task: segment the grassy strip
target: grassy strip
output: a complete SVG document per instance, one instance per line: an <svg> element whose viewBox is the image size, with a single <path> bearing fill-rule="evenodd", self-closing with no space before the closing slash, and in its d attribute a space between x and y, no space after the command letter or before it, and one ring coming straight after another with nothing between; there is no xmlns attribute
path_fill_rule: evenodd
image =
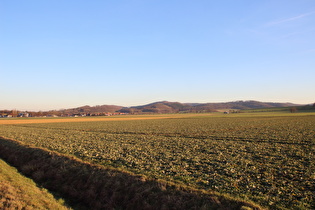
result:
<svg viewBox="0 0 315 210"><path fill-rule="evenodd" d="M25 177L18 173L16 169L8 165L0 159L0 209L58 209L63 210L68 208L62 205L63 201L61 200L57 200L49 193L45 189L39 188L36 185L32 180Z"/></svg>
<svg viewBox="0 0 315 210"><path fill-rule="evenodd" d="M65 197L71 199L74 203L79 204L81 208L92 209L262 209L259 206L252 203L235 199L216 193L194 189L189 187L160 180L150 179L144 176L136 175L129 172L91 164L80 160L76 158L63 155L45 149L27 146L17 141L0 138L0 153L3 159L15 166L24 174L31 177L38 183L50 190L58 192Z"/></svg>

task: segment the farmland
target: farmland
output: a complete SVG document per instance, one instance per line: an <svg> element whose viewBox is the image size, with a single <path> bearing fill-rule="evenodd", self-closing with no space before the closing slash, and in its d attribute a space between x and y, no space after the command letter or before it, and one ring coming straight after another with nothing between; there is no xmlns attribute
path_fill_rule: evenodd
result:
<svg viewBox="0 0 315 210"><path fill-rule="evenodd" d="M0 129L0 136L18 140L28 144L65 154L77 157L83 160L103 165L108 165L151 177L185 184L196 188L224 193L247 200L251 200L271 209L289 208L306 209L315 208L315 114L287 114L281 113L279 114L256 114L206 115L173 115L134 120L129 116L116 118L105 118L117 120L107 120L68 122L43 123L39 120L35 123L22 122L22 124L1 122ZM8 120L12 122L16 120Z"/></svg>

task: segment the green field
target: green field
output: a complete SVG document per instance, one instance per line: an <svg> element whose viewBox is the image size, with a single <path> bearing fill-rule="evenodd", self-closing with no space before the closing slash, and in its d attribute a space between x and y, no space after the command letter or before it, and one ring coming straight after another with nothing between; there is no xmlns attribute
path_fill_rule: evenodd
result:
<svg viewBox="0 0 315 210"><path fill-rule="evenodd" d="M183 115L179 118L119 121L77 122L30 124L0 125L0 136L17 140L33 145L66 154L72 155L84 160L100 164L109 165L152 177L183 183L197 188L216 191L256 202L271 209L289 208L304 209L311 209L315 207L315 115L306 113L275 113L246 113L226 115L219 114L204 116Z"/></svg>

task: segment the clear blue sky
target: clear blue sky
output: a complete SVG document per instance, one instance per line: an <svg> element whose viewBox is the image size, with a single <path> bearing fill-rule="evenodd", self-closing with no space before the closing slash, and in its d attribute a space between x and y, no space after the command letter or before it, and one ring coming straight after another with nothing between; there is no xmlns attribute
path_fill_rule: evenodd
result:
<svg viewBox="0 0 315 210"><path fill-rule="evenodd" d="M0 0L0 109L43 110L70 108L85 105L95 105L112 104L125 106L140 105L162 100L185 102L223 102L239 100L256 100L268 102L290 102L304 104L315 102L315 0L239 0L212 1L206 0L189 1L185 0L123 0L119 1L107 0L95 0L91 1L75 0Z"/></svg>

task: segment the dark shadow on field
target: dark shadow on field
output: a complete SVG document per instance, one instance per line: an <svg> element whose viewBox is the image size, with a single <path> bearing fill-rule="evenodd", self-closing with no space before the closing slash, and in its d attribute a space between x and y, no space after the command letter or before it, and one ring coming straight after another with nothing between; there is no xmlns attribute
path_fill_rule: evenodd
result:
<svg viewBox="0 0 315 210"><path fill-rule="evenodd" d="M126 171L105 167L84 162L76 158L63 155L44 149L25 145L15 140L6 139L0 137L0 156L6 161L17 168L23 174L31 178L37 183L50 190L58 193L71 203L76 205L75 209L262 209L254 204L238 200L212 192L208 192L191 188L184 186L133 174Z"/></svg>

